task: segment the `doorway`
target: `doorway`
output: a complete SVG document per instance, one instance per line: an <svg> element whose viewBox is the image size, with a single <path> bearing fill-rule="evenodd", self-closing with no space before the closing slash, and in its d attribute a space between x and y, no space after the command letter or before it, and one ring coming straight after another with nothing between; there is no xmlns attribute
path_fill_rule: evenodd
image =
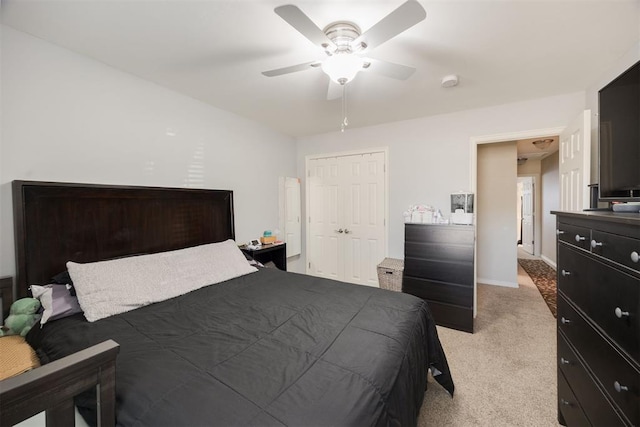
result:
<svg viewBox="0 0 640 427"><path fill-rule="evenodd" d="M477 303L477 296L478 268L482 262L481 255L478 250L480 233L491 238L498 236L505 236L504 244L493 244L489 250L498 252L503 260L513 260L509 263L510 275L492 280L485 280L481 278L483 283L517 287L517 249L514 244L517 240L517 230L515 216L515 190L514 192L513 208L514 214L509 224L504 223L496 225L497 229L483 229L484 226L479 220L476 227L476 246L475 251L477 258L474 286L476 294L474 299ZM470 187L472 192L478 194L477 203L478 213L481 208L483 201L478 192L478 149L482 145L517 141L536 138L555 137L563 131L565 127L550 128L499 134L470 138ZM517 173L514 169L511 182L515 185L517 178ZM517 157L514 152L513 165L517 163ZM474 307L474 314L477 314L477 307Z"/></svg>
<svg viewBox="0 0 640 427"><path fill-rule="evenodd" d="M535 176L518 176L517 181L517 211L518 245L525 252L531 255L536 255L536 239L537 228L535 219L538 217L536 206L538 205L536 193L537 186Z"/></svg>

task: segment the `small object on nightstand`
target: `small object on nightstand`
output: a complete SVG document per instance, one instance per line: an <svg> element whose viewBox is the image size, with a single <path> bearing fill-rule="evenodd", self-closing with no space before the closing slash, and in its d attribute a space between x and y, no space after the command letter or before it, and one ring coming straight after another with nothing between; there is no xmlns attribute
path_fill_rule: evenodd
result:
<svg viewBox="0 0 640 427"><path fill-rule="evenodd" d="M250 241L246 246L247 249L255 250L260 248L261 246L260 240L254 239Z"/></svg>
<svg viewBox="0 0 640 427"><path fill-rule="evenodd" d="M275 243L276 239L276 237L274 236L270 236L268 237L261 237L260 240L263 245L271 244Z"/></svg>
<svg viewBox="0 0 640 427"><path fill-rule="evenodd" d="M248 246L244 247L239 247L242 251L250 256L255 260L263 264L270 262L273 262L278 269L286 271L287 267L286 258L286 243L280 244L272 244L264 246L264 245L254 249Z"/></svg>

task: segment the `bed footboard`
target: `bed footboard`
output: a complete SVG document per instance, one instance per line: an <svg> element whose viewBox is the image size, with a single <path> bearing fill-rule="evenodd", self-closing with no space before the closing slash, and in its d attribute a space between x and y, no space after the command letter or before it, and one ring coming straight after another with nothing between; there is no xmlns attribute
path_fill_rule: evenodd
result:
<svg viewBox="0 0 640 427"><path fill-rule="evenodd" d="M0 425L13 425L46 410L46 426L74 426L74 396L93 387L96 388L98 407L98 426L106 427L115 426L115 363L119 345L111 339L28 372L5 380L0 381Z"/></svg>

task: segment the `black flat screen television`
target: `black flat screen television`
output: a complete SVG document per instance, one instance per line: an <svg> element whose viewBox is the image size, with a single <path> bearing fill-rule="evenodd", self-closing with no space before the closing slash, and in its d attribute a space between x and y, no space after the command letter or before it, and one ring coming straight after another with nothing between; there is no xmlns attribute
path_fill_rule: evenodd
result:
<svg viewBox="0 0 640 427"><path fill-rule="evenodd" d="M618 202L640 201L640 61L599 91L599 199L603 201Z"/></svg>

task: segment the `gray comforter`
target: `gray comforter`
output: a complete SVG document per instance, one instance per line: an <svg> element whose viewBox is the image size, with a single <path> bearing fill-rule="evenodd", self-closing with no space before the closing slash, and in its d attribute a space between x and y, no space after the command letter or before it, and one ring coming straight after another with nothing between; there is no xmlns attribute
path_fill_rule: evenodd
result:
<svg viewBox="0 0 640 427"><path fill-rule="evenodd" d="M435 378L453 395L454 387L427 303L410 295L269 269L260 271L139 309L90 323L81 315L61 319L33 329L27 338L43 362L55 360L109 338L119 343L121 347L117 362L117 424L124 426L229 426L233 425L314 426L415 426L427 381L428 367L436 374ZM95 423L95 402L90 393L78 397L75 402L89 423Z"/></svg>

